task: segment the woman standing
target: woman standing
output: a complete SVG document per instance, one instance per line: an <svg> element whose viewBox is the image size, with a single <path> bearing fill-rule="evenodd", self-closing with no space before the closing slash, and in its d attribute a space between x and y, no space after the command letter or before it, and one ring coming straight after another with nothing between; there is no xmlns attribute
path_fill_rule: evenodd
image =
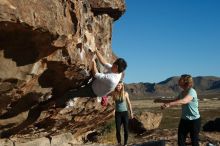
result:
<svg viewBox="0 0 220 146"><path fill-rule="evenodd" d="M198 108L198 99L196 91L192 88L193 84L193 80L191 76L192 75L189 75L185 74L181 76L178 83L179 85L183 90L176 99L173 100L157 99L153 102L161 103L165 103L161 106L163 108L162 109L177 105L182 105L182 113L181 118L178 129L178 146L185 146L186 137L188 133L190 133L191 143L192 141L192 146L199 146L199 135L200 127L201 123L200 116Z"/></svg>
<svg viewBox="0 0 220 146"><path fill-rule="evenodd" d="M132 117L133 119L133 114L129 97L128 93L124 91L124 86L123 82L120 81L118 85L116 87L112 94L113 98L113 99L115 102L115 118L116 130L116 134L117 140L119 145L121 145L121 137L120 132L121 126L123 123L124 131L124 145L127 145L128 135L128 108L129 110L131 119Z"/></svg>

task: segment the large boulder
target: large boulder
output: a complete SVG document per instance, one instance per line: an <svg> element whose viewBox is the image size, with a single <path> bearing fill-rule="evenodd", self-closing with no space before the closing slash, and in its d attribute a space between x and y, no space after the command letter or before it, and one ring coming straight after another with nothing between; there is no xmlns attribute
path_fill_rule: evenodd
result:
<svg viewBox="0 0 220 146"><path fill-rule="evenodd" d="M129 121L129 127L130 131L135 133L140 134L147 131L153 130L159 127L160 124L162 119L162 113L143 112L138 113L140 114L136 114L134 118Z"/></svg>

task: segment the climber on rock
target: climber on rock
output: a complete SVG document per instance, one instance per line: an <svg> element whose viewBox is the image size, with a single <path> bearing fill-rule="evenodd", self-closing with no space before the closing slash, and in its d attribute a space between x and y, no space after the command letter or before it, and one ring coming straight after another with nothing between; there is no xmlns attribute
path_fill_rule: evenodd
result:
<svg viewBox="0 0 220 146"><path fill-rule="evenodd" d="M61 97L55 97L41 103L40 105L44 105L51 101L52 100L57 102L58 103L62 101L67 101L75 97L101 97L107 95L113 91L119 82L122 78L123 75L122 75L125 70L127 66L127 65L126 61L122 58L117 58L114 62L113 64L108 63L103 57L97 49L94 52L99 62L105 67L107 71L105 72L98 72L97 65L94 59L93 61L93 65L92 70L93 80L89 83L82 87L75 89L70 90Z"/></svg>
<svg viewBox="0 0 220 146"><path fill-rule="evenodd" d="M121 79L122 77L122 72L126 69L127 65L126 61L124 59L120 58L116 59L116 61L112 64L114 65L109 64L102 56L98 50L95 50L95 53L99 61L107 70L107 72L99 73L97 67L96 63L97 62L93 61L92 75L93 73L94 80L90 83L76 90L71 90L66 94L69 98L74 97L97 97L97 96L101 97L107 95L114 90L117 85Z"/></svg>

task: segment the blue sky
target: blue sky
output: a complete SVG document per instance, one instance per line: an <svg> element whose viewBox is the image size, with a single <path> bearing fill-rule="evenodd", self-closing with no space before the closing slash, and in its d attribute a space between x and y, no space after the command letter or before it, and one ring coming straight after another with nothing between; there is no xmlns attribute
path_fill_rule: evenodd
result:
<svg viewBox="0 0 220 146"><path fill-rule="evenodd" d="M126 5L127 9L124 15L113 24L112 46L113 50L118 56L126 59L128 63L128 67L126 71L125 81L126 83L143 82L160 82L172 76L178 76L185 73L191 74L193 76L220 76L220 0L141 0L137 1L133 0L126 0Z"/></svg>

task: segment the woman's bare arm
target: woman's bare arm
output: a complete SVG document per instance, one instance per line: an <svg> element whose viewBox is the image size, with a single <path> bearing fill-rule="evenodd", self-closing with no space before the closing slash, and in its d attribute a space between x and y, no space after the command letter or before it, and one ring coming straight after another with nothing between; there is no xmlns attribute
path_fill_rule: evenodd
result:
<svg viewBox="0 0 220 146"><path fill-rule="evenodd" d="M193 98L191 95L187 95L182 99L178 99L174 101L170 102L164 104L163 107L166 108L172 106L181 105L189 103Z"/></svg>
<svg viewBox="0 0 220 146"><path fill-rule="evenodd" d="M157 103L169 103L177 100L177 98L173 98L175 99L155 99L154 102Z"/></svg>
<svg viewBox="0 0 220 146"><path fill-rule="evenodd" d="M126 101L129 109L131 118L133 119L133 113L131 103L129 97L129 95L126 91L125 93Z"/></svg>

